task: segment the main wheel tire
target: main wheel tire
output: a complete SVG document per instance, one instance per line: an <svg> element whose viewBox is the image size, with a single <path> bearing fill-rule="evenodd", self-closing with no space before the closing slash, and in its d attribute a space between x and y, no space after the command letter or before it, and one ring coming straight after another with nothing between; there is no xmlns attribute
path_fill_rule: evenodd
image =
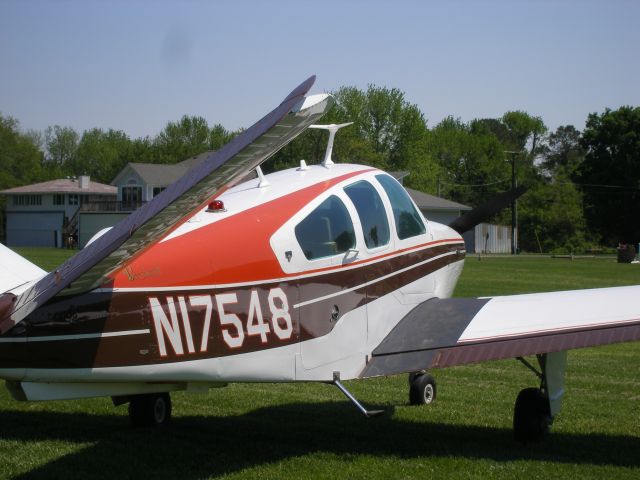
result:
<svg viewBox="0 0 640 480"><path fill-rule="evenodd" d="M434 378L430 374L424 373L420 373L416 374L410 374L410 379L409 400L411 405L427 405L432 403L436 397L436 383Z"/></svg>
<svg viewBox="0 0 640 480"><path fill-rule="evenodd" d="M171 399L169 394L165 392L159 393L136 395L131 396L129 404L129 414L132 426L137 427L157 427L165 425L170 421L172 409Z"/></svg>
<svg viewBox="0 0 640 480"><path fill-rule="evenodd" d="M551 423L551 416L549 408L549 402L539 388L528 388L520 391L516 400L514 408L513 424L514 436L515 440L524 443L542 441L549 432Z"/></svg>

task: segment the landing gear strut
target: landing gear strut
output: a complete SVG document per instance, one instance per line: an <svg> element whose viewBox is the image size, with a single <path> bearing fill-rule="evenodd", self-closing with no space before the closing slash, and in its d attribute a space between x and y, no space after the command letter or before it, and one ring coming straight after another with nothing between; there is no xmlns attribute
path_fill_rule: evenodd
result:
<svg viewBox="0 0 640 480"><path fill-rule="evenodd" d="M172 408L170 396L167 392L157 393L135 395L129 396L129 415L132 426L137 427L156 427L165 425L170 421Z"/></svg>
<svg viewBox="0 0 640 480"><path fill-rule="evenodd" d="M520 391L515 402L513 420L514 440L524 443L541 441L549 432L554 418L561 409L561 403L564 392L564 374L566 366L566 352L555 352L536 356L541 370L539 371L524 358L519 356L518 360L535 373L540 378L540 388L526 388Z"/></svg>
<svg viewBox="0 0 640 480"><path fill-rule="evenodd" d="M340 376L339 372L334 372L334 378L332 384L336 386L352 403L355 407L356 406L365 417L370 418L380 416L384 414L384 410L367 410L343 385L340 380Z"/></svg>
<svg viewBox="0 0 640 480"><path fill-rule="evenodd" d="M436 383L434 378L429 374L425 372L418 372L409 374L409 400L411 405L427 405L432 403L436 397Z"/></svg>

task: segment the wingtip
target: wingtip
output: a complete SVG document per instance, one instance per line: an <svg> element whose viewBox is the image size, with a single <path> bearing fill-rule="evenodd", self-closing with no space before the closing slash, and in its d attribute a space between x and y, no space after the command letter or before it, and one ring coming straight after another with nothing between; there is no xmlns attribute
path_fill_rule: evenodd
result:
<svg viewBox="0 0 640 480"><path fill-rule="evenodd" d="M281 102L284 103L296 97L304 95L308 92L315 82L316 78L316 75L312 75L308 78L289 93L289 95Z"/></svg>

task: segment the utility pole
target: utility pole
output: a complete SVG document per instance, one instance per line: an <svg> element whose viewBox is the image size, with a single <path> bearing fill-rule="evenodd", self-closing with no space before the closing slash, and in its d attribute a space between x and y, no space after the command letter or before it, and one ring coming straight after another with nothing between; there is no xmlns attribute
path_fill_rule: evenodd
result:
<svg viewBox="0 0 640 480"><path fill-rule="evenodd" d="M518 223L517 212L517 199L512 200L511 210L512 214L511 225L511 254L513 255L517 254L518 249L517 238L518 229L517 227ZM504 153L511 154L511 167L512 165L511 185L512 191L517 187L517 181L515 165L516 165L516 155L517 155L523 152L519 151L504 151Z"/></svg>

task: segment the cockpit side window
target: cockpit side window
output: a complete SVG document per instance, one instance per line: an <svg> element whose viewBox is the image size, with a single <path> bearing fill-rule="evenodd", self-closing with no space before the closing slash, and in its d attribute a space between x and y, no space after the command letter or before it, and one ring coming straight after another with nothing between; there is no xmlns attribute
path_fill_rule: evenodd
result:
<svg viewBox="0 0 640 480"><path fill-rule="evenodd" d="M363 229L363 233L366 245L369 249L387 245L389 242L390 236L388 220L382 200L375 188L368 182L363 180L355 183L344 188L345 192L354 205L358 214Z"/></svg>
<svg viewBox="0 0 640 480"><path fill-rule="evenodd" d="M416 209L408 194L400 184L394 179L387 175L376 175L376 178L385 191L390 201L392 208L396 226L396 231L399 239L404 239L423 234L427 231L420 215Z"/></svg>
<svg viewBox="0 0 640 480"><path fill-rule="evenodd" d="M346 252L355 246L355 235L353 223L345 205L337 196L333 195L325 200L295 227L296 238L306 258L310 260L327 257Z"/></svg>

